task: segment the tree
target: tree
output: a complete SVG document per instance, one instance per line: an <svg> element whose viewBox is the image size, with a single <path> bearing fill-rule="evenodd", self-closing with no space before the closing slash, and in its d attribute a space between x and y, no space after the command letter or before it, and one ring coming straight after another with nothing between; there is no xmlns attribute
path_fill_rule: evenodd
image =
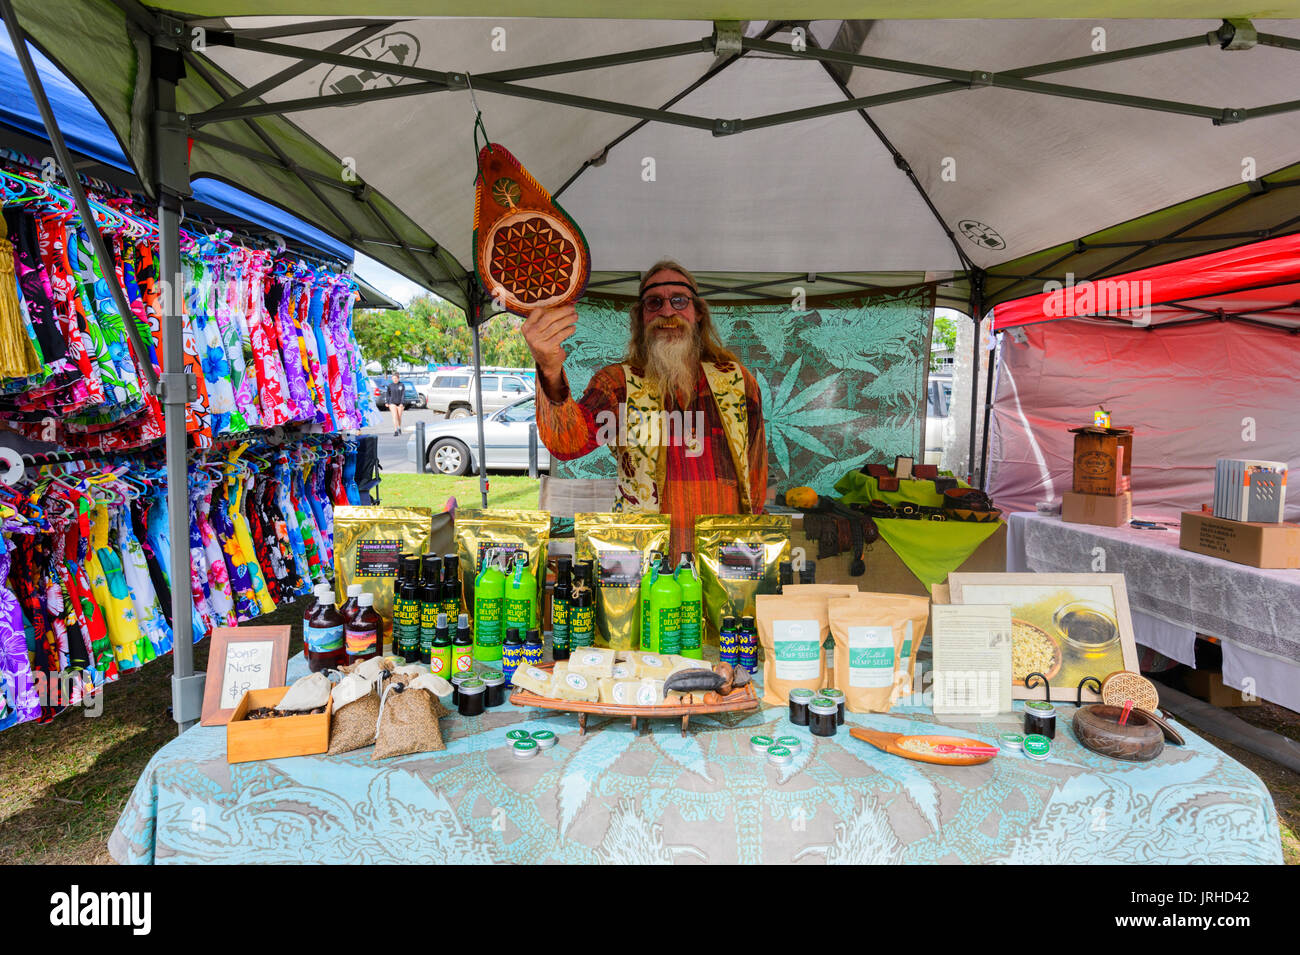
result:
<svg viewBox="0 0 1300 955"><path fill-rule="evenodd" d="M392 372L400 363L466 365L472 364L472 335L462 309L428 292L416 297L402 310L363 310L354 316L355 333L366 361L379 361L387 372ZM523 318L504 312L490 318L480 329L482 360L484 366L530 367L533 363L521 330Z"/></svg>
<svg viewBox="0 0 1300 955"><path fill-rule="evenodd" d="M942 315L936 315L933 322L932 343L932 348L930 360L930 372L936 372L941 370L941 366L933 347L938 346L942 349L951 352L955 352L957 339L957 327L950 317Z"/></svg>

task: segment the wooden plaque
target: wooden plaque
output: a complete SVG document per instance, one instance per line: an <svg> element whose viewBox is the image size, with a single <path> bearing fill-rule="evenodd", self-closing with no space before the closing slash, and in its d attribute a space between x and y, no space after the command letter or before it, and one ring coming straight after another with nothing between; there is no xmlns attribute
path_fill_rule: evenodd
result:
<svg viewBox="0 0 1300 955"><path fill-rule="evenodd" d="M246 692L285 686L291 628L287 626L253 626L249 627L217 627L212 631L201 721L202 726L226 725Z"/></svg>

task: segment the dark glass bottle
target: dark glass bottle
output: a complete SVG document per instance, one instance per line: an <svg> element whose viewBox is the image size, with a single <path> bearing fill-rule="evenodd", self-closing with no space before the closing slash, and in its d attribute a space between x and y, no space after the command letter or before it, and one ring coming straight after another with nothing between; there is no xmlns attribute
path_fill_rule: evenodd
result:
<svg viewBox="0 0 1300 955"><path fill-rule="evenodd" d="M347 597L343 604L339 609L341 615L344 618L345 624L353 618L359 609L358 599L363 591L363 587L358 584L350 584L347 589Z"/></svg>
<svg viewBox="0 0 1300 955"><path fill-rule="evenodd" d="M418 661L420 637L420 586L416 580L404 580L394 607L393 624L393 652L409 663Z"/></svg>
<svg viewBox="0 0 1300 955"><path fill-rule="evenodd" d="M426 577L419 589L419 663L430 663L430 655L435 636L438 616L440 612L440 588L437 580L431 585Z"/></svg>
<svg viewBox="0 0 1300 955"><path fill-rule="evenodd" d="M455 554L445 554L442 560L441 611L447 615L449 621L456 620L461 611L461 583L459 573L459 557Z"/></svg>
<svg viewBox="0 0 1300 955"><path fill-rule="evenodd" d="M576 566L576 578L571 600L569 636L570 651L591 646L594 639L594 596L591 586L591 563L584 562Z"/></svg>
<svg viewBox="0 0 1300 955"><path fill-rule="evenodd" d="M542 662L544 651L544 644L539 629L528 629L523 647L523 654L522 665L529 666L536 666Z"/></svg>
<svg viewBox="0 0 1300 955"><path fill-rule="evenodd" d="M358 598L358 610L349 621L345 622L344 631L347 664L352 664L382 654L382 644L383 622L381 616L373 609L374 595L369 593L362 593Z"/></svg>
<svg viewBox="0 0 1300 955"><path fill-rule="evenodd" d="M758 641L755 618L751 616L742 616L738 637L738 663L753 672L757 667L757 659Z"/></svg>
<svg viewBox="0 0 1300 955"><path fill-rule="evenodd" d="M433 554L426 554L421 557L421 581L425 588L433 587L437 592L437 599L441 601L442 560L441 556Z"/></svg>
<svg viewBox="0 0 1300 955"><path fill-rule="evenodd" d="M557 576L551 603L552 655L555 661L565 660L569 658L570 637L570 616L572 596L571 570L572 566L571 560L567 558L559 558L557 562Z"/></svg>
<svg viewBox="0 0 1300 955"><path fill-rule="evenodd" d="M313 672L329 669L336 669L346 662L344 643L344 619L334 605L335 597L333 591L327 590L320 595L317 609L310 619L304 631L304 650L309 669Z"/></svg>
<svg viewBox="0 0 1300 955"><path fill-rule="evenodd" d="M502 671L507 681L511 680L515 670L523 663L523 643L520 638L518 629L514 627L507 628L505 639L502 646Z"/></svg>

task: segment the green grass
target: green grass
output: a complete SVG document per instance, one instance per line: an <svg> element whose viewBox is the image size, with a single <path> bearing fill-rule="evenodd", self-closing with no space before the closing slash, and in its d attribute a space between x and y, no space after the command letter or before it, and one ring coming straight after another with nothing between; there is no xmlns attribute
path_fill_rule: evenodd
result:
<svg viewBox="0 0 1300 955"><path fill-rule="evenodd" d="M479 477L472 475L461 477L427 474L400 473L383 475L379 489L381 502L386 505L428 507L437 512L444 511L449 497L455 497L459 507L480 507ZM489 507L529 510L538 510L539 480L516 474L489 474Z"/></svg>
<svg viewBox="0 0 1300 955"><path fill-rule="evenodd" d="M12 863L65 864L111 864L106 842L138 779L154 753L176 736L176 725L170 718L172 657L168 655L129 672L103 690L102 711L97 717L86 716L81 708L71 708L46 724L24 723L0 733L0 778L5 781L4 796L0 804L0 858ZM307 597L296 603L282 605L275 613L256 619L258 625L287 625L292 626L291 655L301 650L301 618ZM197 673L206 670L209 640L194 645L194 666Z"/></svg>

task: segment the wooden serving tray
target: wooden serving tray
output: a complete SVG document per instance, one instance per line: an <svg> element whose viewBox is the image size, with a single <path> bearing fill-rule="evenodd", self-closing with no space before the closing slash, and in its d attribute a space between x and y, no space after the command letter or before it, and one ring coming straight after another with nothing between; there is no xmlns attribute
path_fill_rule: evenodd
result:
<svg viewBox="0 0 1300 955"><path fill-rule="evenodd" d="M580 736L585 734L588 714L630 718L632 729L639 729L638 719L681 717L681 734L685 736L690 716L755 709L760 705L752 681L743 688L735 690L719 703L711 704L640 706L571 701L541 696L525 689L517 689L509 696L512 704L578 713ZM537 665L537 669L552 670L554 663Z"/></svg>

